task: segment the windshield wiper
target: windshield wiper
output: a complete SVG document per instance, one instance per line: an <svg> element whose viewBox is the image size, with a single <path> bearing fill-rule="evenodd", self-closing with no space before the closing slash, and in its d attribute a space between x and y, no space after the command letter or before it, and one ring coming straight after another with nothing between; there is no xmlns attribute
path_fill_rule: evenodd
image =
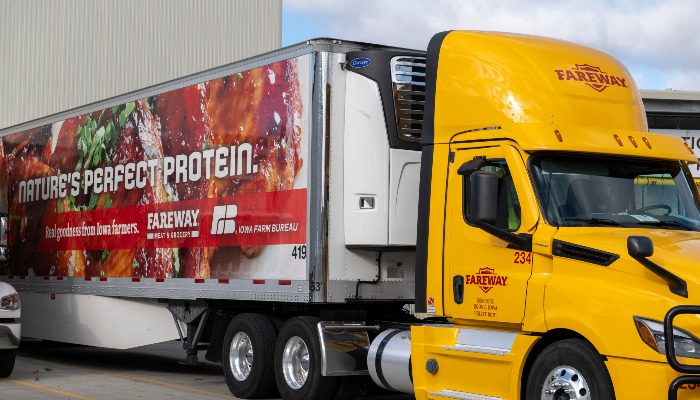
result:
<svg viewBox="0 0 700 400"><path fill-rule="evenodd" d="M663 227L667 226L672 227L681 227L688 228L684 225L675 221L665 221L659 220L661 221L641 221L637 222L637 224L642 225L647 225L659 227Z"/></svg>
<svg viewBox="0 0 700 400"><path fill-rule="evenodd" d="M594 217L586 218L581 218L571 217L569 218L564 218L565 221L575 221L586 222L594 224L604 225L611 226L619 226L624 227L624 225L611 219L603 218L592 218Z"/></svg>

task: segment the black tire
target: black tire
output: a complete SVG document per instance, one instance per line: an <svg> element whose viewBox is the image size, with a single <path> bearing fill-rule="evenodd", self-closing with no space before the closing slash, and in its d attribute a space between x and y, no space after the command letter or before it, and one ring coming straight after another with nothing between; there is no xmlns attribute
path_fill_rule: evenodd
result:
<svg viewBox="0 0 700 400"><path fill-rule="evenodd" d="M320 319L313 317L295 317L285 323L277 339L275 350L275 377L280 395L284 400L327 400L332 398L338 379L334 377L325 377L321 375L321 359L320 344L316 327ZM290 343L290 350L295 342L301 350L305 347L306 351L301 351L293 354L303 353L308 355L307 375L304 379L292 373L289 369L285 369L284 359L294 359L294 357L285 356L285 350ZM296 387L290 385L290 381L297 383ZM289 363L301 367L302 363Z"/></svg>
<svg viewBox="0 0 700 400"><path fill-rule="evenodd" d="M556 391L570 389L574 389L581 395L587 394L591 400L615 400L615 395L611 379L602 357L589 343L581 339L566 339L552 344L543 350L536 359L527 381L526 400L536 400L556 398ZM546 386L555 391L555 396L542 397ZM555 382L564 384L564 387L551 385Z"/></svg>
<svg viewBox="0 0 700 400"><path fill-rule="evenodd" d="M17 351L16 349L7 349L5 350L0 350L0 378L4 378L10 376L13 370L15 362Z"/></svg>
<svg viewBox="0 0 700 400"><path fill-rule="evenodd" d="M230 321L224 337L222 356L225 379L230 391L234 396L244 398L255 398L268 397L275 388L275 384L273 364L276 333L273 324L262 314L239 314ZM241 367L241 363L245 363L245 356L240 352L244 352L247 342L252 352L252 360L248 367ZM237 348L232 349L235 339Z"/></svg>
<svg viewBox="0 0 700 400"><path fill-rule="evenodd" d="M338 378L336 387L332 396L330 399L333 400L350 400L355 399L358 395L361 389L363 382L363 377L359 376L346 376Z"/></svg>

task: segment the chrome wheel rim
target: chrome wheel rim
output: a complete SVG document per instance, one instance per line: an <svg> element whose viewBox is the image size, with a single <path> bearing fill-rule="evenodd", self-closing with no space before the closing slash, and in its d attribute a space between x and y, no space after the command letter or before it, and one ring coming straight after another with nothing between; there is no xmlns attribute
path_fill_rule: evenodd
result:
<svg viewBox="0 0 700 400"><path fill-rule="evenodd" d="M582 374L574 368L569 366L559 366L551 371L547 376L542 389L541 396L541 400L590 400L590 389L588 383Z"/></svg>
<svg viewBox="0 0 700 400"><path fill-rule="evenodd" d="M243 332L237 332L231 343L229 360L234 378L239 381L244 381L249 377L253 363L253 348L249 336Z"/></svg>
<svg viewBox="0 0 700 400"><path fill-rule="evenodd" d="M286 382L289 387L295 390L300 389L305 383L308 375L310 362L309 357L309 352L306 344L302 338L295 336L288 340L284 348L282 359L282 368L284 377Z"/></svg>

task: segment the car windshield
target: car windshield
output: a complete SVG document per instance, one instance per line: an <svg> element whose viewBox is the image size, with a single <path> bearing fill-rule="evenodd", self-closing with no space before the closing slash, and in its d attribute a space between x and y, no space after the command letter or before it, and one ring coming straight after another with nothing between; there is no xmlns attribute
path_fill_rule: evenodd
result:
<svg viewBox="0 0 700 400"><path fill-rule="evenodd" d="M691 185L692 180L686 166L681 163L663 160L644 160L622 157L601 157L567 154L542 154L531 157L530 168L534 178L536 192L548 224L561 227L580 226L638 227L700 231L700 216Z"/></svg>

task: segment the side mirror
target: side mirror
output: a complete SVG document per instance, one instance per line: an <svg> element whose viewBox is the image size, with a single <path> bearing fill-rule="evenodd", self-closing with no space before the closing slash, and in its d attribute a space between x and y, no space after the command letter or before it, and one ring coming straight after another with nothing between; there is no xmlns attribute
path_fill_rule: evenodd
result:
<svg viewBox="0 0 700 400"><path fill-rule="evenodd" d="M498 186L498 178L496 174L491 172L476 171L471 174L470 191L469 218L478 225L483 224L492 225L496 222L497 216Z"/></svg>
<svg viewBox="0 0 700 400"><path fill-rule="evenodd" d="M682 297L688 298L687 283L683 279L648 259L654 252L654 248L652 240L648 237L642 236L629 236L627 240L628 254L649 270L667 282L670 291Z"/></svg>
<svg viewBox="0 0 700 400"><path fill-rule="evenodd" d="M628 253L631 257L635 258L646 258L652 256L654 252L654 248L652 240L648 237L642 236L628 236L627 243Z"/></svg>
<svg viewBox="0 0 700 400"><path fill-rule="evenodd" d="M531 235L517 235L494 226L497 219L498 203L498 177L494 172L474 171L470 175L469 212L469 219L475 226L496 237L508 243L517 249L527 251L532 251Z"/></svg>

